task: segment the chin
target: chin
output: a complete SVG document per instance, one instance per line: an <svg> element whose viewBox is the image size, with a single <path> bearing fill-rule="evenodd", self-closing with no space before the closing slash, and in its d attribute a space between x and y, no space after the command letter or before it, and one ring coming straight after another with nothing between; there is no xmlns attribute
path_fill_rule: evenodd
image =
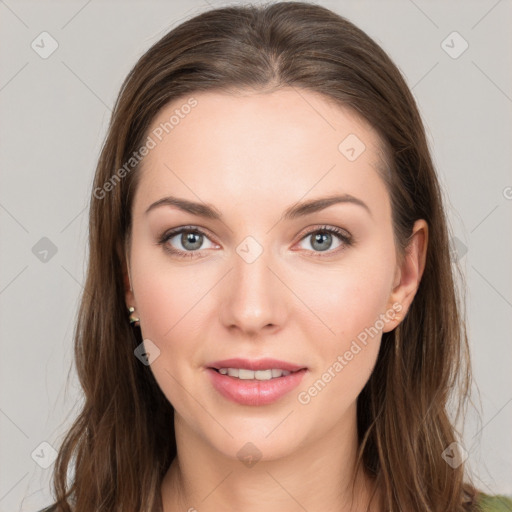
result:
<svg viewBox="0 0 512 512"><path fill-rule="evenodd" d="M262 418L246 417L223 422L223 426L229 433L220 427L212 431L211 418L205 423L209 431L203 434L213 448L228 458L235 458L243 462L247 457L247 460L254 460L269 461L287 457L300 449L307 436L304 430L304 423L294 418L294 423L288 422L287 415L290 415L290 419L297 414L289 414L294 409ZM297 423L302 424L299 432Z"/></svg>

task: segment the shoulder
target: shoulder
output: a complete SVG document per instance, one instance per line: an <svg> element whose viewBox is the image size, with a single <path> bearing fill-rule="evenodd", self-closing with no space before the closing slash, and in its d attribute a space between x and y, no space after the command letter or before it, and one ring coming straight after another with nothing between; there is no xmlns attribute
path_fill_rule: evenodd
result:
<svg viewBox="0 0 512 512"><path fill-rule="evenodd" d="M478 504L482 512L512 512L512 498L508 496L502 495L488 495L481 492L478 499Z"/></svg>

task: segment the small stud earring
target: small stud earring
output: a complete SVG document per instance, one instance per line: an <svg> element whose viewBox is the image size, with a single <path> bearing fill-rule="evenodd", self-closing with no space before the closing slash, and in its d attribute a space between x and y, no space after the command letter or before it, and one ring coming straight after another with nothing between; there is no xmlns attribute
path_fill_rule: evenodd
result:
<svg viewBox="0 0 512 512"><path fill-rule="evenodd" d="M132 325L139 326L140 324L139 322L140 320L141 319L133 315L135 308L132 306L131 305L128 309L128 310L130 314L129 318L131 326Z"/></svg>

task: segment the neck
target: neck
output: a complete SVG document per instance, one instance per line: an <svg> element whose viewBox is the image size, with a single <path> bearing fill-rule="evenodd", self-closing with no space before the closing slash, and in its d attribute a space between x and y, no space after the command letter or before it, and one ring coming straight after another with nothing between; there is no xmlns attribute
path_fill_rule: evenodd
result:
<svg viewBox="0 0 512 512"><path fill-rule="evenodd" d="M320 510L324 512L377 512L381 510L377 495L372 502L372 508L367 508L374 489L374 482L361 470L356 475L355 466L357 451L357 432L355 420L349 429L343 432L333 432L308 444L303 444L291 454L277 459L262 458L253 465L246 465L236 458L229 457L217 450L188 428L175 416L177 455L164 478L161 491L163 512L214 512L219 510L253 512L264 510L268 512L299 512Z"/></svg>

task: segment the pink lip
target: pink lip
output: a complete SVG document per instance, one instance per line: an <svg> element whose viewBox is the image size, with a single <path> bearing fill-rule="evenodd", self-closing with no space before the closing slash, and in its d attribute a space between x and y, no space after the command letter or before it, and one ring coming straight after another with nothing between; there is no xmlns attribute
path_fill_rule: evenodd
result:
<svg viewBox="0 0 512 512"><path fill-rule="evenodd" d="M280 369L292 372L306 368L306 367L270 358L265 358L257 360L251 360L240 358L232 358L230 359L222 360L209 363L205 366L208 368L213 368L217 369L224 368L236 368L249 369L254 371L258 370L273 369Z"/></svg>
<svg viewBox="0 0 512 512"><path fill-rule="evenodd" d="M270 404L275 402L295 388L299 385L304 375L308 370L304 368L293 372L286 376L263 381L252 379L244 380L221 374L213 368L208 368L207 370L213 386L218 392L226 398L241 405L246 405L257 406Z"/></svg>

